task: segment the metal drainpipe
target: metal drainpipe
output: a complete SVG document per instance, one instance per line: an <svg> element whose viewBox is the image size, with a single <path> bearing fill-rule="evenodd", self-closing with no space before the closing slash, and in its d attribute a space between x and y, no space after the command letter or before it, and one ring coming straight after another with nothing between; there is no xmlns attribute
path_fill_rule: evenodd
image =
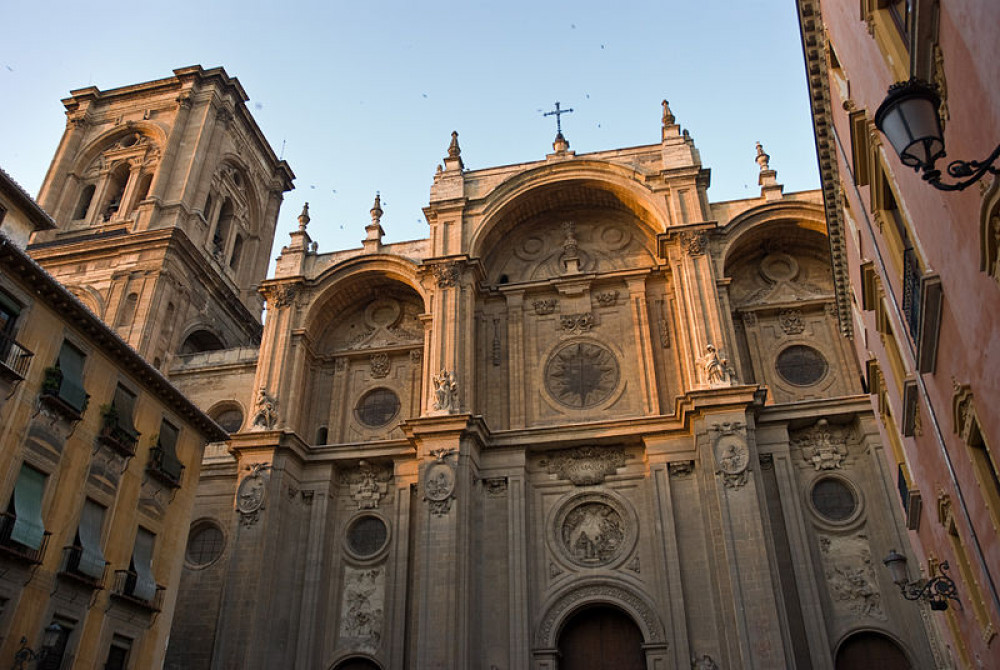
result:
<svg viewBox="0 0 1000 670"><path fill-rule="evenodd" d="M977 561L982 572L987 577L990 594L996 611L1000 614L1000 599L991 573L986 563L980 542L965 502L964 495L957 479L951 458L946 446L942 431L921 372L917 371L915 378L920 393L929 411L931 423L940 452L946 464L949 478L958 500L958 505L973 541ZM883 281L883 287L889 298L893 316L896 322L894 326L897 332L905 332L905 321L890 281ZM851 165L835 126L831 126L841 157L840 165L850 176L851 185L860 202L864 201L851 170ZM871 244L881 277L888 277L881 250L877 244ZM874 228L866 208L861 209L870 236L875 240ZM903 337L912 362L916 360L916 353L909 337Z"/></svg>

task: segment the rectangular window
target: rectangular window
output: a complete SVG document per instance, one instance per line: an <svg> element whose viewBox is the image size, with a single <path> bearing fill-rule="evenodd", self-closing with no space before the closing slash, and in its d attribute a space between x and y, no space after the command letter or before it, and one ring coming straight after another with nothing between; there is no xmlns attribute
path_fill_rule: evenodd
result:
<svg viewBox="0 0 1000 670"><path fill-rule="evenodd" d="M126 670L131 649L132 644L132 640L123 636L118 635L114 635L104 667L103 665L104 670Z"/></svg>
<svg viewBox="0 0 1000 670"><path fill-rule="evenodd" d="M20 345L15 338L15 326L21 311L20 304L0 290L0 365L6 368L8 373L12 372L22 379L26 376L28 366L32 357L32 353Z"/></svg>
<svg viewBox="0 0 1000 670"><path fill-rule="evenodd" d="M77 545L74 549L77 558L75 567L71 562L70 567L82 574L97 580L103 579L106 562L102 549L102 529L106 508L87 498L83 508L77 534Z"/></svg>
<svg viewBox="0 0 1000 670"><path fill-rule="evenodd" d="M864 186L870 184L870 152L868 123L864 110L862 110L851 113L849 118L850 124L853 170L855 183L859 186Z"/></svg>
<svg viewBox="0 0 1000 670"><path fill-rule="evenodd" d="M46 476L28 465L22 464L5 520L4 527L3 540L16 543L33 550L41 550L45 539L45 530L42 514L42 506Z"/></svg>
<svg viewBox="0 0 1000 670"><path fill-rule="evenodd" d="M83 412L86 407L88 396L84 388L83 375L85 356L81 351L68 342L64 340L55 367L59 372L54 381L54 391L57 396L78 412ZM46 378L46 385L50 381Z"/></svg>
<svg viewBox="0 0 1000 670"><path fill-rule="evenodd" d="M179 430L165 419L161 423L161 425L156 446L151 451L150 470L155 474L166 480L168 484L175 485L179 484L184 466L177 457L176 450L179 434Z"/></svg>
<svg viewBox="0 0 1000 670"><path fill-rule="evenodd" d="M134 428L133 420L136 395L120 384L118 384L116 388L112 403L118 428L126 432L130 437L134 438L138 437L138 431Z"/></svg>
<svg viewBox="0 0 1000 670"><path fill-rule="evenodd" d="M156 594L157 585L152 572L152 563L155 535L146 529L139 527L137 533L130 566L130 571L134 579L131 590L128 594L140 600L152 602Z"/></svg>
<svg viewBox="0 0 1000 670"><path fill-rule="evenodd" d="M36 667L39 670L61 670L66 654L70 638L74 630L75 622L60 618L55 618L49 626L53 626L57 629L57 633L52 641L52 645L44 656L38 660Z"/></svg>

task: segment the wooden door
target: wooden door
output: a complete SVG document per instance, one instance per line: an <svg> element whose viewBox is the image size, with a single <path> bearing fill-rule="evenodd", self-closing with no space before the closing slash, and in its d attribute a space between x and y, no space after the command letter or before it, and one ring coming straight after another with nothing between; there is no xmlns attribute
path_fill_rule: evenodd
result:
<svg viewBox="0 0 1000 670"><path fill-rule="evenodd" d="M642 633L630 617L616 608L605 606L598 606L585 609L573 615L564 626L559 639L559 649L560 653L559 670L644 670L646 666L642 646L643 640Z"/></svg>
<svg viewBox="0 0 1000 670"><path fill-rule="evenodd" d="M872 632L863 632L851 636L842 645L837 654L836 665L836 670L911 670L911 665L903 652L896 643L886 636Z"/></svg>

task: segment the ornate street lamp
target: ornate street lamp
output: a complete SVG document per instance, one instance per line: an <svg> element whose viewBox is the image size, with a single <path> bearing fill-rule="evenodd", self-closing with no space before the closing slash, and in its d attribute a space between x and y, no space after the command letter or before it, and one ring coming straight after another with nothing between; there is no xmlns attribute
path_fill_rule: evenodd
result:
<svg viewBox="0 0 1000 670"><path fill-rule="evenodd" d="M961 181L954 183L942 183L940 170L934 167L936 161L946 155L943 135L938 114L941 99L933 87L917 79L890 85L887 96L875 113L875 126L887 137L903 164L923 172L922 177L934 187L946 191L962 190L979 180L987 173L1000 174L1000 170L992 165L1000 155L1000 144L985 161L951 161L947 167L948 175Z"/></svg>
<svg viewBox="0 0 1000 670"><path fill-rule="evenodd" d="M28 662L41 662L56 646L64 629L58 623L52 622L45 630L40 651L36 652L27 646L27 637L22 637L20 641L20 648L15 652L13 670L23 670Z"/></svg>
<svg viewBox="0 0 1000 670"><path fill-rule="evenodd" d="M961 610L961 602L957 596L957 590L954 581L944 573L949 569L948 561L943 562L939 566L940 574L928 580L909 581L906 565L907 561L906 557L891 549L888 555L883 561L889 571L894 583L898 586L904 598L908 600L924 600L928 602L931 609L940 611L948 609L948 600L955 600Z"/></svg>

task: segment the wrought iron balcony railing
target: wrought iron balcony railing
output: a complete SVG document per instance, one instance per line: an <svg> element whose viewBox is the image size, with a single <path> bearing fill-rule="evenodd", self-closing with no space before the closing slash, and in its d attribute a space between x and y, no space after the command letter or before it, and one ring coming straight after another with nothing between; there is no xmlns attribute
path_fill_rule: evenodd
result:
<svg viewBox="0 0 1000 670"><path fill-rule="evenodd" d="M21 380L25 378L33 353L25 348L8 334L0 332L0 372Z"/></svg>
<svg viewBox="0 0 1000 670"><path fill-rule="evenodd" d="M0 551L10 556L32 564L38 564L42 562L50 535L49 531L44 532L40 546L35 548L22 544L11 537L16 521L16 515L9 512L0 512Z"/></svg>

